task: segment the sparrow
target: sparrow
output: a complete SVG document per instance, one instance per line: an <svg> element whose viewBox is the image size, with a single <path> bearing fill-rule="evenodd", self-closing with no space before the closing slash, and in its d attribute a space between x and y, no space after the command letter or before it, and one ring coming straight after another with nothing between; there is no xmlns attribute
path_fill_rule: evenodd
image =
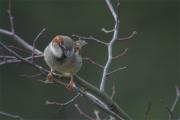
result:
<svg viewBox="0 0 180 120"><path fill-rule="evenodd" d="M74 41L69 37L64 35L56 35L44 50L44 59L48 66L49 66L50 70L47 77L49 81L53 80L53 72L57 72L61 75L65 77L70 77L70 81L67 85L66 87L68 90L72 90L74 84L73 79L74 74L75 74L79 71L82 66L82 58L80 54L81 49L86 43L87 45L86 41L82 40Z"/></svg>

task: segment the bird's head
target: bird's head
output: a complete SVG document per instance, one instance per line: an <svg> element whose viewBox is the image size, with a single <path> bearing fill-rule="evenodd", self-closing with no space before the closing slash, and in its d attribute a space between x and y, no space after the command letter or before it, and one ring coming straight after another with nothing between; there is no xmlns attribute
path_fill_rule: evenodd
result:
<svg viewBox="0 0 180 120"><path fill-rule="evenodd" d="M73 49L74 43L74 42L70 37L63 35L59 35L55 36L52 40L50 47L50 48L52 51L52 52L56 57L61 58L63 56L67 57L72 56L72 55L74 51L74 47Z"/></svg>

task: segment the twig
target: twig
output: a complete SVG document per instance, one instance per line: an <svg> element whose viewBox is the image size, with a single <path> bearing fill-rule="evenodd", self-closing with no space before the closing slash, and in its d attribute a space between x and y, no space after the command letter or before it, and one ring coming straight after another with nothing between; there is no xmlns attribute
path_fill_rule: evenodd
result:
<svg viewBox="0 0 180 120"><path fill-rule="evenodd" d="M38 77L42 75L42 73L38 73L40 74L30 75L24 74L20 75L21 77L32 78Z"/></svg>
<svg viewBox="0 0 180 120"><path fill-rule="evenodd" d="M46 29L47 28L43 28L33 41L33 45L32 56L32 63L34 60L34 54L35 48L35 44L39 37L43 34Z"/></svg>
<svg viewBox="0 0 180 120"><path fill-rule="evenodd" d="M14 24L13 17L11 13L11 0L9 0L8 13L11 27L11 31L3 30L5 29L0 29L0 34L6 35L13 38L14 39L26 49L30 51L34 50L33 49L33 47L26 42L24 41L26 40L24 40L16 34L15 35ZM34 53L38 55L43 53L42 52L36 49L35 49Z"/></svg>
<svg viewBox="0 0 180 120"><path fill-rule="evenodd" d="M40 66L36 64L34 64L31 62L25 59L15 52L9 48L4 44L0 41L0 45L9 52L15 56L20 60L23 62L31 65L42 72L48 72L48 71L44 69Z"/></svg>
<svg viewBox="0 0 180 120"><path fill-rule="evenodd" d="M81 109L78 104L74 104L75 108L77 109L80 114L89 120L96 120L90 116L81 110Z"/></svg>
<svg viewBox="0 0 180 120"><path fill-rule="evenodd" d="M168 111L169 111L169 120L172 120L173 118L173 113L175 109L178 102L179 102L180 96L180 91L177 85L176 87L176 97L171 107Z"/></svg>
<svg viewBox="0 0 180 120"><path fill-rule="evenodd" d="M0 56L0 59L5 59L3 58L8 59L16 59L16 57L12 56Z"/></svg>
<svg viewBox="0 0 180 120"><path fill-rule="evenodd" d="M131 33L132 34L127 37L116 39L119 41L127 40L133 38L137 33L138 32L134 31Z"/></svg>
<svg viewBox="0 0 180 120"><path fill-rule="evenodd" d="M109 44L96 38L92 36L86 37L81 36L77 35L73 34L75 35L71 35L80 39L87 40L93 40L97 42L106 46Z"/></svg>
<svg viewBox="0 0 180 120"><path fill-rule="evenodd" d="M21 120L24 120L24 118L20 117L21 116L11 114L3 111L0 111L0 115L2 115L6 116L10 118Z"/></svg>
<svg viewBox="0 0 180 120"><path fill-rule="evenodd" d="M119 20L115 11L110 1L111 0L106 0L106 4L107 4L110 11L113 16L115 22L114 29L113 37L112 38L108 45L108 59L104 68L102 77L100 87L100 91L103 92L104 92L106 80L107 80L107 76L110 64L111 64L112 60L112 47L117 38L119 30Z"/></svg>
<svg viewBox="0 0 180 120"><path fill-rule="evenodd" d="M13 35L15 33L14 24L13 17L11 13L11 0L7 1L9 2L8 5L8 10L7 10L9 17L11 27L11 31Z"/></svg>
<svg viewBox="0 0 180 120"><path fill-rule="evenodd" d="M3 29L0 29L0 34L1 34L11 37L18 43L23 47L28 50L31 51L33 50L33 47L26 42L24 41L26 40L24 40L16 34L13 33ZM42 55L43 54L40 50L36 49L35 48L34 53L37 55Z"/></svg>
<svg viewBox="0 0 180 120"><path fill-rule="evenodd" d="M81 87L84 87L84 85L86 86L85 89L89 90L90 92L87 92L86 90L82 90L80 88L75 87L76 90L81 93L83 96L86 97L88 100L90 100L92 103L102 110L105 111L107 113L115 117L117 120L133 120L120 108L115 103L109 103L110 102L109 100L111 100L111 102L113 102L112 99L109 98L109 97L105 97L107 95L97 90L97 88L94 87L94 86L92 86L94 88L90 90L88 87L88 85L87 86L85 81L81 80L81 82L85 82L81 84L82 86ZM76 75L76 77L80 80L81 78L79 76ZM94 93L95 95L100 95L98 97L93 95L92 93ZM102 98L102 100L99 99L98 97L101 97ZM91 94L90 92L92 92ZM83 85L83 84L85 84ZM109 99L107 100L107 99ZM90 86L89 86L90 87ZM96 90L97 90L97 91ZM96 91L96 92L95 92ZM98 92L97 91L98 91ZM108 101L109 101L109 102Z"/></svg>
<svg viewBox="0 0 180 120"><path fill-rule="evenodd" d="M6 59L0 62L0 65L11 64L18 63L22 63L22 60L20 60L15 57L14 58L16 59L7 59L9 60ZM33 57L35 58L42 58L44 56L40 55L36 55L36 56ZM32 56L25 58L22 59L28 60L32 60ZM2 56L1 55L1 57L2 57ZM6 57L5 56L5 58L6 58Z"/></svg>
<svg viewBox="0 0 180 120"><path fill-rule="evenodd" d="M88 57L84 57L83 60L89 61L91 63L103 69L104 67L104 66L96 62L90 58Z"/></svg>
<svg viewBox="0 0 180 120"><path fill-rule="evenodd" d="M31 53L31 52L17 47L12 45L7 46L10 48L13 48L21 52L26 53Z"/></svg>
<svg viewBox="0 0 180 120"><path fill-rule="evenodd" d="M115 60L121 57L127 53L128 49L127 47L123 52L118 55L117 55L111 58L114 60Z"/></svg>
<svg viewBox="0 0 180 120"><path fill-rule="evenodd" d="M144 118L144 120L148 120L148 118L151 108L151 104L152 106L151 102L149 102L145 111Z"/></svg>
<svg viewBox="0 0 180 120"><path fill-rule="evenodd" d="M114 86L113 84L112 89L111 99L113 99L113 97L114 97L116 92L115 85Z"/></svg>
<svg viewBox="0 0 180 120"><path fill-rule="evenodd" d="M98 110L94 110L94 115L95 113L96 119L94 120L101 120L100 116L99 115L99 111Z"/></svg>
<svg viewBox="0 0 180 120"><path fill-rule="evenodd" d="M108 76L114 73L119 71L120 70L126 69L128 67L124 66L126 67L121 67L114 69L116 70L112 70L112 71L107 73L106 76Z"/></svg>
<svg viewBox="0 0 180 120"><path fill-rule="evenodd" d="M80 93L79 93L71 99L64 103L55 102L49 101L47 99L46 104L48 105L52 105L65 106L70 104L74 102L80 95Z"/></svg>
<svg viewBox="0 0 180 120"><path fill-rule="evenodd" d="M104 28L102 28L101 31L105 32L107 34L115 31L113 30L115 29L108 30Z"/></svg>
<svg viewBox="0 0 180 120"><path fill-rule="evenodd" d="M173 114L170 109L169 107L165 107L167 110L169 114L169 120L173 120Z"/></svg>

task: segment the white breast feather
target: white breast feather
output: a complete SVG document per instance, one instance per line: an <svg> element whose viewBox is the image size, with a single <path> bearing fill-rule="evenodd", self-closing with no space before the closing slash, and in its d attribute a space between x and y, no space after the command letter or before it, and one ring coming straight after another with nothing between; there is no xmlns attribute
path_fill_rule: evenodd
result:
<svg viewBox="0 0 180 120"><path fill-rule="evenodd" d="M62 50L59 46L55 48L52 44L51 42L50 47L51 52L52 50L53 55L59 58L61 58L63 53L62 54Z"/></svg>

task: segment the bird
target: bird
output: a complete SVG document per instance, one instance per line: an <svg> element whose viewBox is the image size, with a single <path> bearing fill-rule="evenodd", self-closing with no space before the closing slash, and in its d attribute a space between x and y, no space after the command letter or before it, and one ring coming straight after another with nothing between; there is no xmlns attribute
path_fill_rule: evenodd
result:
<svg viewBox="0 0 180 120"><path fill-rule="evenodd" d="M70 81L67 85L66 88L71 91L73 87L74 84L73 77L81 68L82 66L82 57L80 54L81 49L85 44L86 46L87 42L83 40L79 40L75 41L71 38L69 36L63 35L56 35L52 40L47 46L44 50L44 59L47 65L49 66L50 70L47 77L49 81L52 81L53 79L53 72L57 72L62 76L66 77L70 77Z"/></svg>

